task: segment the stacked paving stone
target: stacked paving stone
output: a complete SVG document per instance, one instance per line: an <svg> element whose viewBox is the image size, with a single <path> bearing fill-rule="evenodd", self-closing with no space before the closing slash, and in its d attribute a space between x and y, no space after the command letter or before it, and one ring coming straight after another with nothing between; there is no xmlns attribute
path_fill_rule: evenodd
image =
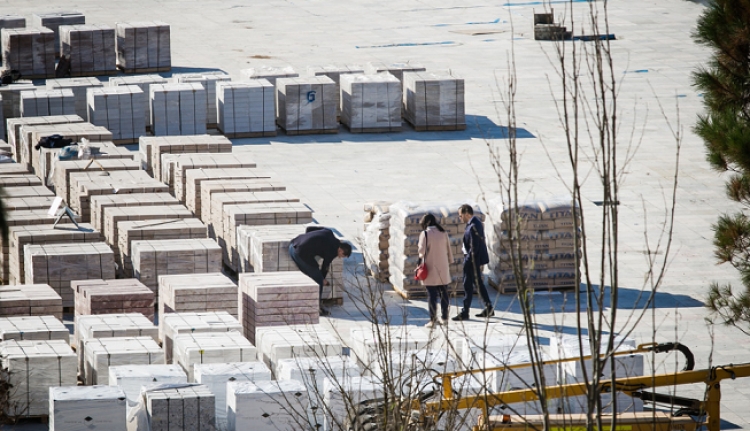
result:
<svg viewBox="0 0 750 431"><path fill-rule="evenodd" d="M341 108L341 121L352 133L375 132L389 132L401 130L401 109L402 101L401 84L397 78L389 74L380 74L376 75L342 75L340 86Z"/></svg>
<svg viewBox="0 0 750 431"><path fill-rule="evenodd" d="M256 79L248 82L221 82L216 85L217 127L227 138L267 137L276 136L275 111L275 87L265 79Z"/></svg>
<svg viewBox="0 0 750 431"><path fill-rule="evenodd" d="M457 293L462 290L458 288L458 282L462 276L462 241L465 225L459 218L458 209L461 203L449 204L419 204L403 201L392 204L389 208L390 218L389 263L390 281L396 291L404 297L421 296L425 295L426 291L413 276L418 260L418 246L419 236L422 231L420 220L425 214L430 213L434 215L437 221L446 231L449 235L449 240L453 257L449 269L453 283L448 285L448 293ZM473 214L483 220L485 215L475 206Z"/></svg>
<svg viewBox="0 0 750 431"><path fill-rule="evenodd" d="M116 36L117 66L127 73L143 73L166 72L171 70L171 51L170 28L169 24L158 21L152 22L116 23Z"/></svg>
<svg viewBox="0 0 750 431"><path fill-rule="evenodd" d="M201 84L206 91L206 115L207 127L215 129L218 122L217 113L217 85L221 83L231 81L231 77L223 72L210 72L208 73L182 74L174 75L173 77L177 83L193 83Z"/></svg>
<svg viewBox="0 0 750 431"><path fill-rule="evenodd" d="M163 317L167 313L194 312L224 311L235 318L238 318L238 287L232 280L221 273L205 273L197 277L193 274L173 275L166 275L159 278L159 315Z"/></svg>
<svg viewBox="0 0 750 431"><path fill-rule="evenodd" d="M359 74L363 74L365 69L360 66L356 65L329 65L325 66L316 66L308 67L308 74L315 76L326 76L332 79L336 85L336 90L337 94L341 95L341 78L346 75ZM341 104L338 104L336 112L337 118L341 118Z"/></svg>
<svg viewBox="0 0 750 431"><path fill-rule="evenodd" d="M76 355L71 349L68 341L60 340L10 340L0 343L0 362L5 382L12 388L8 393L5 409L10 417L35 417L48 415L49 409L49 394L51 388L76 384Z"/></svg>
<svg viewBox="0 0 750 431"><path fill-rule="evenodd" d="M1 33L3 70L17 70L25 79L34 79L55 78L55 32L46 28L17 28L15 29L4 29Z"/></svg>
<svg viewBox="0 0 750 431"><path fill-rule="evenodd" d="M181 365L188 375L189 381L194 381L194 364L255 361L257 357L257 351L254 345L237 331L217 333L182 333L174 336L173 361Z"/></svg>
<svg viewBox="0 0 750 431"><path fill-rule="evenodd" d="M4 121L8 119L16 118L21 116L20 111L20 91L32 91L40 88L34 85L32 81L28 80L19 80L14 83L2 86L0 86L0 102L2 102L2 117ZM2 133L2 138L5 139L5 127L0 127L0 133Z"/></svg>
<svg viewBox="0 0 750 431"><path fill-rule="evenodd" d="M104 242L94 242L90 243L67 243L44 245L28 244L24 246L26 284L49 284L63 299L63 307L74 307L74 294L70 284L71 280L92 279L110 279L115 278L115 272L114 257L111 249Z"/></svg>
<svg viewBox="0 0 750 431"><path fill-rule="evenodd" d="M61 43L59 26L65 26L80 25L85 24L85 16L79 12L75 11L53 11L55 12L39 13L34 13L32 16L32 26L39 28L45 27L54 32L54 52L56 56L59 56Z"/></svg>
<svg viewBox="0 0 750 431"><path fill-rule="evenodd" d="M208 388L202 385L174 385L174 387L164 387L158 386L151 388L146 388L144 392L144 402L149 420L149 430L154 431L187 430L213 430L215 425L215 396Z"/></svg>
<svg viewBox="0 0 750 431"><path fill-rule="evenodd" d="M382 377L372 376L366 376L358 377L356 376L342 381L338 381L330 379L325 380L323 388L324 417L324 423L325 429L336 429L346 422L352 405L358 405L369 400L381 398L385 397L384 390L384 386Z"/></svg>
<svg viewBox="0 0 750 431"><path fill-rule="evenodd" d="M89 200L91 224L98 230L103 230L105 225L104 212L107 208L115 207L126 208L124 207L157 206L177 204L179 203L173 196L168 193L162 192L150 193L114 194L98 195L91 196Z"/></svg>
<svg viewBox="0 0 750 431"><path fill-rule="evenodd" d="M274 182L270 182L269 175L255 169L227 168L218 168L214 169L199 169L187 170L185 174L186 182L185 201L187 207L204 220L204 205L210 205L210 198L213 193L240 191L283 191L285 187Z"/></svg>
<svg viewBox="0 0 750 431"><path fill-rule="evenodd" d="M89 120L92 124L103 126L112 132L113 140L118 143L132 143L145 133L145 114L143 110L147 96L137 85L120 85L120 86L96 88L87 91L88 115Z"/></svg>
<svg viewBox="0 0 750 431"><path fill-rule="evenodd" d="M139 138L139 151L144 162L145 160L144 169L158 179L163 179L162 170L162 155L167 154L214 153L232 153L232 142L228 139L222 136L202 135L188 135L190 136L160 137L155 137L143 136Z"/></svg>
<svg viewBox="0 0 750 431"><path fill-rule="evenodd" d="M29 173L24 174L0 174L0 186L5 187L32 186L41 186L41 180L36 175Z"/></svg>
<svg viewBox="0 0 750 431"><path fill-rule="evenodd" d="M373 202L365 204L364 209L365 213L364 222L364 248L365 260L367 267L372 275L380 282L388 282L390 274L388 261L389 259L390 217L389 210L390 203L384 202Z"/></svg>
<svg viewBox="0 0 750 431"><path fill-rule="evenodd" d="M75 293L75 316L109 314L117 314L140 313L150 320L154 320L155 295L152 291L137 280L133 279L103 280L77 280L71 281L71 287Z"/></svg>
<svg viewBox="0 0 750 431"><path fill-rule="evenodd" d="M37 150L33 148L42 138L57 134L74 142L79 142L84 138L90 141L101 143L112 141L112 133L104 127L96 126L90 123L70 123L45 126L22 127L22 132L28 133L24 138L25 142L22 146L22 163L30 163L33 170L40 178L47 178L52 163L52 159L61 151L61 148L41 148Z"/></svg>
<svg viewBox="0 0 750 431"><path fill-rule="evenodd" d="M23 16L6 14L4 15L0 15L0 30L5 29L22 28L26 28L26 20ZM0 56L0 61L2 58Z"/></svg>
<svg viewBox="0 0 750 431"><path fill-rule="evenodd" d="M51 316L61 320L62 318L62 299L59 294L47 284L36 285L28 284L23 285L6 285L0 287L0 316Z"/></svg>
<svg viewBox="0 0 750 431"><path fill-rule="evenodd" d="M20 197L3 200L3 206L6 211L17 210L23 210L36 209L49 208L54 200L53 196L35 196L33 197Z"/></svg>
<svg viewBox="0 0 750 431"><path fill-rule="evenodd" d="M159 276L178 274L202 274L222 271L221 248L215 241L208 239L179 239L177 240L157 240L135 241L131 243L131 259L133 266L133 276L156 292Z"/></svg>
<svg viewBox="0 0 750 431"><path fill-rule="evenodd" d="M126 76L111 77L109 80L109 86L133 85L137 85L143 92L146 96L143 104L144 120L146 127L150 129L152 125L151 120L150 93L150 86L153 84L164 84L168 83L168 79L156 74L150 74L146 75Z"/></svg>
<svg viewBox="0 0 750 431"><path fill-rule="evenodd" d="M391 364L391 358L384 360L381 356L381 351L383 339L387 340L389 349L394 356L404 356L404 353L418 351L428 348L433 339L426 329L412 325L393 326L377 331L371 325L365 326L355 326L351 328L351 355L355 357L365 370L379 370L384 363Z"/></svg>
<svg viewBox="0 0 750 431"><path fill-rule="evenodd" d="M464 97L464 80L450 75L441 75L425 72L410 72L404 74L403 83L403 117L418 131L441 131L462 130L466 128Z"/></svg>
<svg viewBox="0 0 750 431"><path fill-rule="evenodd" d="M159 332L165 351L168 364L173 362L174 338L180 334L211 333L219 333L234 332L241 333L243 327L236 318L230 315L225 311L207 311L202 312L190 312L168 313L163 315L159 325Z"/></svg>
<svg viewBox="0 0 750 431"><path fill-rule="evenodd" d="M317 358L329 356L341 356L342 347L339 337L318 324L307 324L303 325L290 325L256 328L255 343L258 347L258 358L262 360L274 370L279 360L294 358Z"/></svg>
<svg viewBox="0 0 750 431"><path fill-rule="evenodd" d="M109 381L109 367L120 365L165 364L164 351L153 338L146 336L135 337L94 338L84 341L85 360L84 367L85 381L86 385L107 385Z"/></svg>
<svg viewBox="0 0 750 431"><path fill-rule="evenodd" d="M339 102L339 96L336 83L327 76L318 76L314 77L281 78L276 82L277 105L277 124L289 135L328 133L338 133L338 122L336 112Z"/></svg>
<svg viewBox="0 0 750 431"><path fill-rule="evenodd" d="M84 118L88 118L87 90L91 88L99 88L103 87L103 83L98 79L94 77L77 77L75 78L62 78L46 80L46 90L55 90L68 89L73 91L75 104L75 114L80 117Z"/></svg>
<svg viewBox="0 0 750 431"><path fill-rule="evenodd" d="M110 431L127 431L127 400L125 394L121 388L114 386L65 386L52 388L49 393L49 404L48 408L49 420L49 429L57 431L74 431L84 429L106 429Z"/></svg>
<svg viewBox="0 0 750 431"><path fill-rule="evenodd" d="M60 51L61 58L68 61L70 77L105 75L111 75L116 73L115 31L112 27L102 24L81 24L77 25L64 25L59 27Z"/></svg>
<svg viewBox="0 0 750 431"><path fill-rule="evenodd" d="M77 172L84 172L91 169L107 171L108 172L134 170L140 170L140 163L130 159L106 158L96 158L96 162L92 164L91 160L59 160L55 161L51 181L49 184L58 196L62 197L67 203L70 199L70 175Z"/></svg>
<svg viewBox="0 0 750 431"><path fill-rule="evenodd" d="M151 122L154 136L177 135L193 135L206 133L207 115L207 93L203 86L197 83L178 83L174 84L151 84L150 89Z"/></svg>
<svg viewBox="0 0 750 431"><path fill-rule="evenodd" d="M21 117L53 116L60 115L75 115L75 97L73 91L69 89L62 89L58 90L45 90L23 91L20 94L20 109Z"/></svg>
<svg viewBox="0 0 750 431"><path fill-rule="evenodd" d="M102 231L108 244L115 248L119 245L119 232L118 223L122 221L148 220L167 219L174 219L191 218L192 214L184 206L177 204L160 206L156 205L152 205L139 207L134 206L126 207L107 207L103 212L104 223ZM119 249L114 252L119 253Z"/></svg>
<svg viewBox="0 0 750 431"><path fill-rule="evenodd" d="M89 170L110 170L107 166L112 166L112 171L119 170L134 170L130 166L140 167L140 163L132 165L132 162L137 159L137 154L124 147L118 147L114 142L88 142L84 141L79 143L73 148L74 152L71 157L64 157L61 161L59 156L52 155L48 169L47 186L52 185L57 171L56 166L61 162L76 161L78 164L67 164L68 167L73 169L67 173L73 172L81 172ZM121 162L104 162L104 160L114 160L120 158ZM64 194L70 194L68 189ZM122 165L127 163L127 168Z"/></svg>
<svg viewBox="0 0 750 431"><path fill-rule="evenodd" d="M520 235L517 239L521 254L515 257L523 267L527 287L532 290L544 289L574 288L578 270L576 257L580 252L580 235L576 229L576 220L579 216L570 199L552 199L528 202L518 205L517 213L514 205L504 206L502 201L492 201L490 207L490 222L487 227L488 246L490 257L491 284L503 293L517 292L518 288L512 265L512 254L517 247L512 243L509 233L515 231L518 224ZM577 225L580 226L580 218Z"/></svg>
<svg viewBox="0 0 750 431"><path fill-rule="evenodd" d="M209 235L213 237L224 237L220 233L222 230L224 207L231 205L294 202L299 202L299 199L292 193L285 191L235 191L237 192L215 193L211 194L210 202L205 203L209 205L203 209L203 217L209 220Z"/></svg>
<svg viewBox="0 0 750 431"><path fill-rule="evenodd" d="M7 134L8 142L14 149L14 157L17 162L22 163L21 157L23 152L22 150L22 144L26 144L26 140L22 133L22 128L43 125L50 126L48 125L71 123L80 123L84 120L78 115L72 115L68 116L44 116L40 117L10 118L7 121ZM25 153L30 154L32 148L29 148ZM27 156L27 160L31 160Z"/></svg>
<svg viewBox="0 0 750 431"><path fill-rule="evenodd" d="M319 324L319 286L311 279L300 271L284 271L271 273L244 273L239 276L239 302L242 326L248 339L255 343L258 328L302 324Z"/></svg>
<svg viewBox="0 0 750 431"><path fill-rule="evenodd" d="M295 72L291 66L278 68L269 66L261 66L256 68L244 69L240 71L242 76L250 80L263 79L267 80L275 88L277 79L282 78L290 78L299 77L299 74Z"/></svg>
<svg viewBox="0 0 750 431"><path fill-rule="evenodd" d="M404 63L395 63L369 62L366 67L366 73L373 74L387 73L396 77L399 81L403 82L403 76L405 72L423 72L427 70L421 64L408 62Z"/></svg>
<svg viewBox="0 0 750 431"><path fill-rule="evenodd" d="M181 202L185 202L186 195L187 171L198 169L237 168L248 169L256 167L256 164L246 156L242 155L228 154L207 154L192 154L164 156L162 159L162 181L171 186L174 190L174 194ZM167 169L166 164L173 165Z"/></svg>
<svg viewBox="0 0 750 431"><path fill-rule="evenodd" d="M36 316L24 316L0 317L0 341L15 340L62 340L66 342L70 342L70 334L66 326L56 317L49 315L40 315Z"/></svg>
<svg viewBox="0 0 750 431"><path fill-rule="evenodd" d="M315 394L308 395L304 383L294 380L289 381L249 382L230 382L227 386L227 427L231 430L243 430L276 428L281 429L296 429L299 425L298 412L308 412L309 398L315 398Z"/></svg>
<svg viewBox="0 0 750 431"><path fill-rule="evenodd" d="M169 364L149 364L147 365L122 365L109 367L109 386L119 386L124 392L128 400L133 404L137 404L141 395L141 390L143 386L154 385L177 384L187 384L187 376L180 366Z"/></svg>

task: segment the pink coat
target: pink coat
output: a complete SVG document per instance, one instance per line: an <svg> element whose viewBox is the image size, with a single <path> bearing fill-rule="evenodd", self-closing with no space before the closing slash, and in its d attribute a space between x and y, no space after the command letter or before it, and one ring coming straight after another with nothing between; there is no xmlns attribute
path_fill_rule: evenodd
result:
<svg viewBox="0 0 750 431"><path fill-rule="evenodd" d="M428 268L428 275L426 280L420 281L420 285L431 286L447 285L451 283L450 264L453 260L452 252L449 243L449 237L447 232L441 232L435 226L430 226L427 230L422 232L420 235L418 246L419 257L423 259ZM425 233L427 236L425 246Z"/></svg>

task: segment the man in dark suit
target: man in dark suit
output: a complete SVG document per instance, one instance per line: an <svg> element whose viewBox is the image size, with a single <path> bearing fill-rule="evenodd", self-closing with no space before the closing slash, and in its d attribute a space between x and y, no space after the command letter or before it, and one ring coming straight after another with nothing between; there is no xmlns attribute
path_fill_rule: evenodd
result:
<svg viewBox="0 0 750 431"><path fill-rule="evenodd" d="M453 318L454 321L468 320L475 285L477 286L484 304L484 310L476 317L489 317L494 316L494 310L482 277L481 266L489 263L489 256L486 244L484 230L482 223L473 213L473 209L470 205L464 204L459 209L459 216L462 222L467 223L463 238L463 251L464 255L463 276L464 300L462 312Z"/></svg>

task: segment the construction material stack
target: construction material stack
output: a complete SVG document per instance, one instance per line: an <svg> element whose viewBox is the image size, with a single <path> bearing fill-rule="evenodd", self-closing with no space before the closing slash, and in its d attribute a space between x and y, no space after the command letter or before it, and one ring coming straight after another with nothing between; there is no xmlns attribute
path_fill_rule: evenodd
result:
<svg viewBox="0 0 750 431"><path fill-rule="evenodd" d="M238 286L229 278L221 273L205 273L197 277L193 274L175 275L167 275L159 277L159 315L163 317L168 313L224 311L236 319L238 318Z"/></svg>
<svg viewBox="0 0 750 431"><path fill-rule="evenodd" d="M210 223L212 215L211 204L213 195L219 193L250 192L285 191L286 187L272 180L262 173L253 170L229 168L230 169L220 169L190 170L186 172L186 203L189 208L206 223Z"/></svg>
<svg viewBox="0 0 750 431"><path fill-rule="evenodd" d="M54 90L69 89L74 92L75 108L75 114L80 117L84 118L88 118L87 92L88 88L99 88L103 86L102 82L98 79L94 77L78 77L74 78L66 78L50 79L46 80L46 90Z"/></svg>
<svg viewBox="0 0 750 431"><path fill-rule="evenodd" d="M116 23L116 38L117 66L126 73L144 73L167 72L171 70L171 51L170 28L169 24L158 21L152 22Z"/></svg>
<svg viewBox="0 0 750 431"><path fill-rule="evenodd" d="M189 74L182 74L174 75L173 77L177 83L194 83L201 84L206 91L206 126L209 128L216 128L218 122L217 115L217 84L231 81L231 77L223 72L217 71L215 72Z"/></svg>
<svg viewBox="0 0 750 431"><path fill-rule="evenodd" d="M53 12L39 13L34 13L32 16L32 23L33 27L40 28L45 27L53 32L54 36L54 55L59 58L61 43L59 26L66 26L81 25L85 24L85 16L79 12L75 11L51 11Z"/></svg>
<svg viewBox="0 0 750 431"><path fill-rule="evenodd" d="M90 217L92 226L97 230L101 231L105 229L105 220L104 213L109 208L116 207L123 208L130 207L153 206L175 205L179 203L173 196L165 192L160 192L156 193L109 194L95 195L90 197L89 201L90 209Z"/></svg>
<svg viewBox="0 0 750 431"><path fill-rule="evenodd" d="M421 72L411 72L403 74L403 115L416 131L443 131L464 130L466 126L464 96L464 80L450 75Z"/></svg>
<svg viewBox="0 0 750 431"><path fill-rule="evenodd" d="M56 33L46 28L15 28L13 29L4 29L0 37L2 45L3 70L17 70L25 79L43 79L55 77L55 58L56 48L55 39Z"/></svg>
<svg viewBox="0 0 750 431"><path fill-rule="evenodd" d="M83 429L106 429L110 431L127 431L127 400L125 394L121 388L113 386L101 386L68 386L51 388L49 395L50 400L48 408L49 420L49 429L57 431L75 431Z"/></svg>
<svg viewBox="0 0 750 431"><path fill-rule="evenodd" d="M150 431L189 430L213 430L215 425L215 397L206 386L193 384L183 385L174 385L146 387L143 393Z"/></svg>
<svg viewBox="0 0 750 431"><path fill-rule="evenodd" d="M246 169L255 168L256 164L245 155L225 154L184 154L166 155L162 157L161 163L162 181L172 187L175 197L181 202L185 202L186 186L186 175L188 171L199 169L232 168L242 168Z"/></svg>
<svg viewBox="0 0 750 431"><path fill-rule="evenodd" d="M70 200L70 177L73 173L89 171L93 165L100 171L112 172L119 171L132 171L140 169L140 164L132 159L106 158L102 158L96 157L96 163L92 163L91 160L55 160L51 175L51 181L47 181L47 185L52 187L56 194L61 197L67 202ZM119 156L119 154L114 155Z"/></svg>
<svg viewBox="0 0 750 431"><path fill-rule="evenodd" d="M279 78L276 83L277 105L277 122L287 135L338 133L338 122L336 112L339 102L339 96L335 82L325 75L315 77L291 78Z"/></svg>
<svg viewBox="0 0 750 431"><path fill-rule="evenodd" d="M157 291L159 276L179 274L200 274L222 272L221 248L215 241L208 239L178 239L176 240L157 240L133 241L131 245L131 258L133 266L133 275L152 290Z"/></svg>
<svg viewBox="0 0 750 431"><path fill-rule="evenodd" d="M60 50L61 64L66 60L69 68L60 72L67 72L73 77L105 75L111 75L116 73L115 31L112 27L102 24L81 24L77 25L64 25L59 27Z"/></svg>
<svg viewBox="0 0 750 431"><path fill-rule="evenodd" d="M258 359L262 359L271 369L276 369L279 361L283 359L302 358L319 358L331 356L340 356L342 352L341 340L337 335L329 331L319 324L299 324L292 325L260 327L256 329L255 338L255 343L258 347Z"/></svg>
<svg viewBox="0 0 750 431"><path fill-rule="evenodd" d="M26 284L24 285L8 285L0 287L0 316L4 317L9 316L52 316L62 321L62 299L59 294L47 284L38 285Z"/></svg>
<svg viewBox="0 0 750 431"><path fill-rule="evenodd" d="M208 334L234 332L239 334L242 330L242 326L238 320L224 311L212 311L210 312L186 312L170 313L164 314L159 326L159 334L165 351L167 363L172 363L174 356L174 338L180 334ZM192 376L192 370L189 374Z"/></svg>
<svg viewBox="0 0 750 431"><path fill-rule="evenodd" d="M84 342L85 360L84 367L85 381L87 385L107 385L109 381L109 367L119 365L165 364L164 351L153 338L146 336L138 337L121 337L88 339Z"/></svg>
<svg viewBox="0 0 750 431"><path fill-rule="evenodd" d="M67 116L53 116L8 118L7 123L7 141L14 150L14 158L16 162L21 163L21 144L26 141L22 137L21 131L24 126L49 125L65 123L78 123L83 122L83 118L78 114ZM78 112L78 99L76 99L76 112ZM87 116L85 108L83 112L83 117ZM84 109L85 107L85 93L83 96ZM5 130L1 126L0 131ZM73 89L75 95L77 90ZM55 83L51 85L59 85Z"/></svg>
<svg viewBox="0 0 750 431"><path fill-rule="evenodd" d="M158 179L168 178L172 176L172 172L166 173L162 173L162 167L171 168L171 164L166 166L162 163L163 155L167 154L214 153L232 153L232 142L228 139L222 136L204 135L190 135L188 136L171 136L155 137L141 136L139 139L139 151L141 154L141 160L145 161L144 169Z"/></svg>
<svg viewBox="0 0 750 431"><path fill-rule="evenodd" d="M105 87L92 89L87 92L88 114L89 121L93 124L105 127L112 132L113 140L119 144L129 144L137 141L139 137L145 133L146 127L144 119L145 115L143 110L148 96L136 85L122 85L124 86Z"/></svg>
<svg viewBox="0 0 750 431"><path fill-rule="evenodd" d="M217 99L217 127L227 138L263 137L276 136L275 109L275 87L265 79L255 79L248 82L219 82L216 87Z"/></svg>
<svg viewBox="0 0 750 431"><path fill-rule="evenodd" d="M365 264L371 275L377 280L382 283L388 282L390 274L389 271L389 256L390 220L389 207L391 203L385 202L372 202L364 204L364 226L363 239Z"/></svg>
<svg viewBox="0 0 750 431"><path fill-rule="evenodd" d="M52 159L61 151L61 147L50 148L42 147L37 150L33 147L43 138L55 135L59 135L66 139L70 139L74 142L80 142L84 138L90 141L100 143L101 147L107 145L101 142L111 142L113 137L112 133L104 127L94 125L90 123L85 122L81 123L72 123L43 126L23 127L21 131L28 134L24 137L25 142L22 146L22 163L30 163L33 170L40 178L47 179L52 163Z"/></svg>
<svg viewBox="0 0 750 431"><path fill-rule="evenodd" d="M289 380L291 381L251 382L230 382L227 386L227 430L267 429L277 427L281 429L293 429L299 426L298 412L308 412L308 395L305 386L299 381Z"/></svg>
<svg viewBox="0 0 750 431"><path fill-rule="evenodd" d="M63 89L59 90L45 90L23 91L20 94L20 117L54 116L59 115L75 115L75 97L73 91L69 89Z"/></svg>
<svg viewBox="0 0 750 431"><path fill-rule="evenodd" d="M151 84L150 89L150 98L152 131L155 136L205 134L207 121L207 93L203 86L197 83L177 83L175 84Z"/></svg>
<svg viewBox="0 0 750 431"><path fill-rule="evenodd" d="M291 66L283 67L259 66L261 67L240 70L241 75L249 80L264 79L268 81L275 88L277 79L282 78L292 78L299 77L299 75Z"/></svg>
<svg viewBox="0 0 750 431"><path fill-rule="evenodd" d="M194 364L255 361L257 357L257 350L238 330L218 333L182 333L174 336L173 361L182 366L188 375L189 381L194 381Z"/></svg>
<svg viewBox="0 0 750 431"><path fill-rule="evenodd" d="M402 103L401 84L397 78L389 74L378 74L376 75L345 75L341 77L340 89L341 105L341 122L353 133L380 132L391 132L400 131L402 126L402 116L401 107Z"/></svg>
<svg viewBox="0 0 750 431"><path fill-rule="evenodd" d="M109 86L120 86L137 85L143 92L146 96L143 104L144 120L147 130L151 130L152 125L151 121L150 100L150 86L153 84L164 84L168 83L168 79L156 74L149 74L145 75L125 76L109 77Z"/></svg>
<svg viewBox="0 0 750 431"><path fill-rule="evenodd" d="M62 323L61 319L50 315L32 316L26 316L19 315L8 317L0 317L0 341L15 340L62 340L66 342L70 342L70 334L66 326Z"/></svg>
<svg viewBox="0 0 750 431"><path fill-rule="evenodd" d="M142 387L150 385L179 384L187 384L187 376L179 365L167 364L149 364L147 365L121 365L109 367L109 386L119 386L125 393L129 402L136 405L140 399Z"/></svg>
<svg viewBox="0 0 750 431"><path fill-rule="evenodd" d="M417 63L405 62L388 63L380 62L369 62L366 67L366 74L376 74L387 73L396 77L399 81L403 82L403 75L407 72L423 72L427 69L422 65Z"/></svg>
<svg viewBox="0 0 750 431"><path fill-rule="evenodd" d="M77 280L71 281L71 287L75 294L75 317L81 316L105 314L118 314L139 313L153 322L154 318L155 294L138 280L132 279L118 279L116 280Z"/></svg>

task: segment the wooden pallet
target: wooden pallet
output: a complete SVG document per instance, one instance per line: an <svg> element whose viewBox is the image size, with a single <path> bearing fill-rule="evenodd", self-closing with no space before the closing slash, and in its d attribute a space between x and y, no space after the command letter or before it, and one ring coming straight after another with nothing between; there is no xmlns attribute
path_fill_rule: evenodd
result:
<svg viewBox="0 0 750 431"><path fill-rule="evenodd" d="M515 283L502 284L490 278L488 284L495 289L498 293L503 294L514 294L518 292L518 289ZM576 286L570 285L563 285L561 286L536 287L529 289L535 292L561 292L574 291Z"/></svg>
<svg viewBox="0 0 750 431"><path fill-rule="evenodd" d="M341 298L329 298L327 299L322 299L321 301L323 305L328 306L342 306L345 299Z"/></svg>
<svg viewBox="0 0 750 431"><path fill-rule="evenodd" d="M339 132L338 128L335 129L327 129L305 130L297 131L293 130L289 131L290 130L284 130L285 134L289 136L308 135L332 134L338 134ZM279 125L282 129L283 131L283 126Z"/></svg>
<svg viewBox="0 0 750 431"><path fill-rule="evenodd" d="M166 67L148 68L125 68L118 64L117 69L122 72L128 74L145 74L150 73L167 72L171 71L171 66Z"/></svg>
<svg viewBox="0 0 750 431"><path fill-rule="evenodd" d="M352 128L345 125L349 132L354 133L379 133L398 132L402 132L402 126L394 127L370 128Z"/></svg>
<svg viewBox="0 0 750 431"><path fill-rule="evenodd" d="M236 139L242 138L246 138L269 137L273 137L277 136L277 131L269 132L243 132L229 133L225 133L218 127L216 128L226 137L231 139L238 138Z"/></svg>
<svg viewBox="0 0 750 431"><path fill-rule="evenodd" d="M426 289L414 290L404 290L400 289L396 286L392 286L394 291L399 294L402 298L406 300L421 299L425 299L429 296ZM453 287L453 288L449 286L448 291L449 297L458 297L464 295L463 289L459 286Z"/></svg>
<svg viewBox="0 0 750 431"><path fill-rule="evenodd" d="M446 125L418 125L412 124L409 119L404 118L414 130L419 132L426 131L460 131L466 129L466 124Z"/></svg>
<svg viewBox="0 0 750 431"><path fill-rule="evenodd" d="M116 69L105 71L106 70L97 71L75 72L70 73L69 77L79 77L102 76L109 76L118 75L118 70Z"/></svg>
<svg viewBox="0 0 750 431"><path fill-rule="evenodd" d="M139 141L139 137L133 137L135 138L123 139L113 139L112 142L116 145L122 145L137 144Z"/></svg>

